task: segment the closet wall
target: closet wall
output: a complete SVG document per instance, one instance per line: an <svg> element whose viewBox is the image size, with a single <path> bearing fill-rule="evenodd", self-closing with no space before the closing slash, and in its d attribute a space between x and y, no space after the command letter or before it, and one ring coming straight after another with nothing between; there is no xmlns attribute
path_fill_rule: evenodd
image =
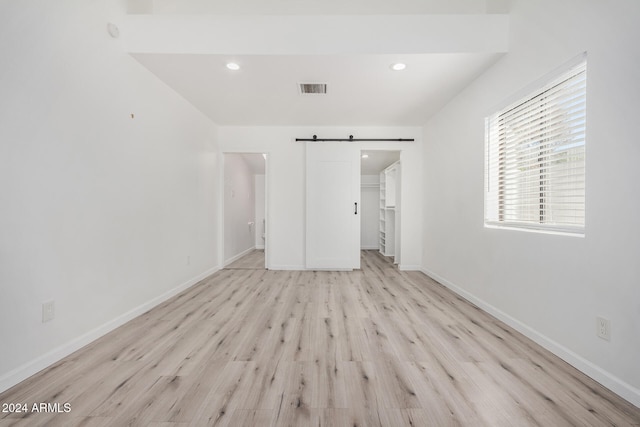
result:
<svg viewBox="0 0 640 427"><path fill-rule="evenodd" d="M378 249L378 216L379 194L379 175L361 175L361 249Z"/></svg>

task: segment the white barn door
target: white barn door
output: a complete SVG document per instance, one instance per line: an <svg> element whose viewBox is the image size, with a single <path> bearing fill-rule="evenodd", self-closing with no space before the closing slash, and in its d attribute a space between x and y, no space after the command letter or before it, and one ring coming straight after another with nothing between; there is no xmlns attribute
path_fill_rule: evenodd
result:
<svg viewBox="0 0 640 427"><path fill-rule="evenodd" d="M356 144L343 143L306 142L306 267L321 269L360 269L360 150Z"/></svg>

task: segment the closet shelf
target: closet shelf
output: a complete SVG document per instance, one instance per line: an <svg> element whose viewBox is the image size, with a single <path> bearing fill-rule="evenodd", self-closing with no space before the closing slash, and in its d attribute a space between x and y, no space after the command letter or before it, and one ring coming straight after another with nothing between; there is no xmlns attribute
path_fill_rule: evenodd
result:
<svg viewBox="0 0 640 427"><path fill-rule="evenodd" d="M399 191L399 178L400 162L395 162L380 173L380 214L379 251L385 256L396 256L396 224L399 219L396 213L397 208L396 204Z"/></svg>

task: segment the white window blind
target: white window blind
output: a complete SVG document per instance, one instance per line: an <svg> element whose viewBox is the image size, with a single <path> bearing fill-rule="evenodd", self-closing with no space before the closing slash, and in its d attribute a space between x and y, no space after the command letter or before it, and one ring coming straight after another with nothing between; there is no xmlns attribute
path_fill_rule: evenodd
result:
<svg viewBox="0 0 640 427"><path fill-rule="evenodd" d="M523 99L494 114L486 119L485 211L485 224L577 233L583 233L585 221L585 142L586 120L586 62L582 62Z"/></svg>

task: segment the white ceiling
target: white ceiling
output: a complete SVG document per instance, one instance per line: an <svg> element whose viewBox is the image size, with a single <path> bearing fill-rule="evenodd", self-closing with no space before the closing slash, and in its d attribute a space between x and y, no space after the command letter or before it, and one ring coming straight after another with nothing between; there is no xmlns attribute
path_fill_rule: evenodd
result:
<svg viewBox="0 0 640 427"><path fill-rule="evenodd" d="M128 0L130 13L177 14L318 14L322 15L333 14L440 14L463 13L500 13L508 11L510 0L214 0Z"/></svg>
<svg viewBox="0 0 640 427"><path fill-rule="evenodd" d="M342 0L243 0L183 0L130 0L132 4L145 5L154 13L146 15L130 15L123 32L128 52L154 74L219 125L342 126L420 126L491 65L505 52L507 27L505 20L496 20L494 12L505 7L508 0ZM300 95L298 83L327 83L327 95ZM392 71L389 66L397 62L407 63L405 71ZM240 70L233 72L224 66L231 61L240 65ZM317 16L322 5L327 15ZM256 15L243 15L254 10ZM360 11L358 16L346 15ZM278 13L283 16L263 16Z"/></svg>
<svg viewBox="0 0 640 427"><path fill-rule="evenodd" d="M361 175L376 175L390 165L400 159L400 151L369 150L362 150L361 155L367 154L368 158L361 158Z"/></svg>
<svg viewBox="0 0 640 427"><path fill-rule="evenodd" d="M263 154L253 153L243 153L238 155L243 158L250 168L253 175L265 175L265 158Z"/></svg>
<svg viewBox="0 0 640 427"><path fill-rule="evenodd" d="M372 55L260 55L244 56L173 54L133 54L136 59L219 125L421 125L496 59L496 54L475 53L471 54ZM301 95L297 85L304 82L327 83L327 95ZM398 61L407 63L405 71L394 71L389 68L391 64ZM231 59L242 67L239 71L230 71L224 65Z"/></svg>

